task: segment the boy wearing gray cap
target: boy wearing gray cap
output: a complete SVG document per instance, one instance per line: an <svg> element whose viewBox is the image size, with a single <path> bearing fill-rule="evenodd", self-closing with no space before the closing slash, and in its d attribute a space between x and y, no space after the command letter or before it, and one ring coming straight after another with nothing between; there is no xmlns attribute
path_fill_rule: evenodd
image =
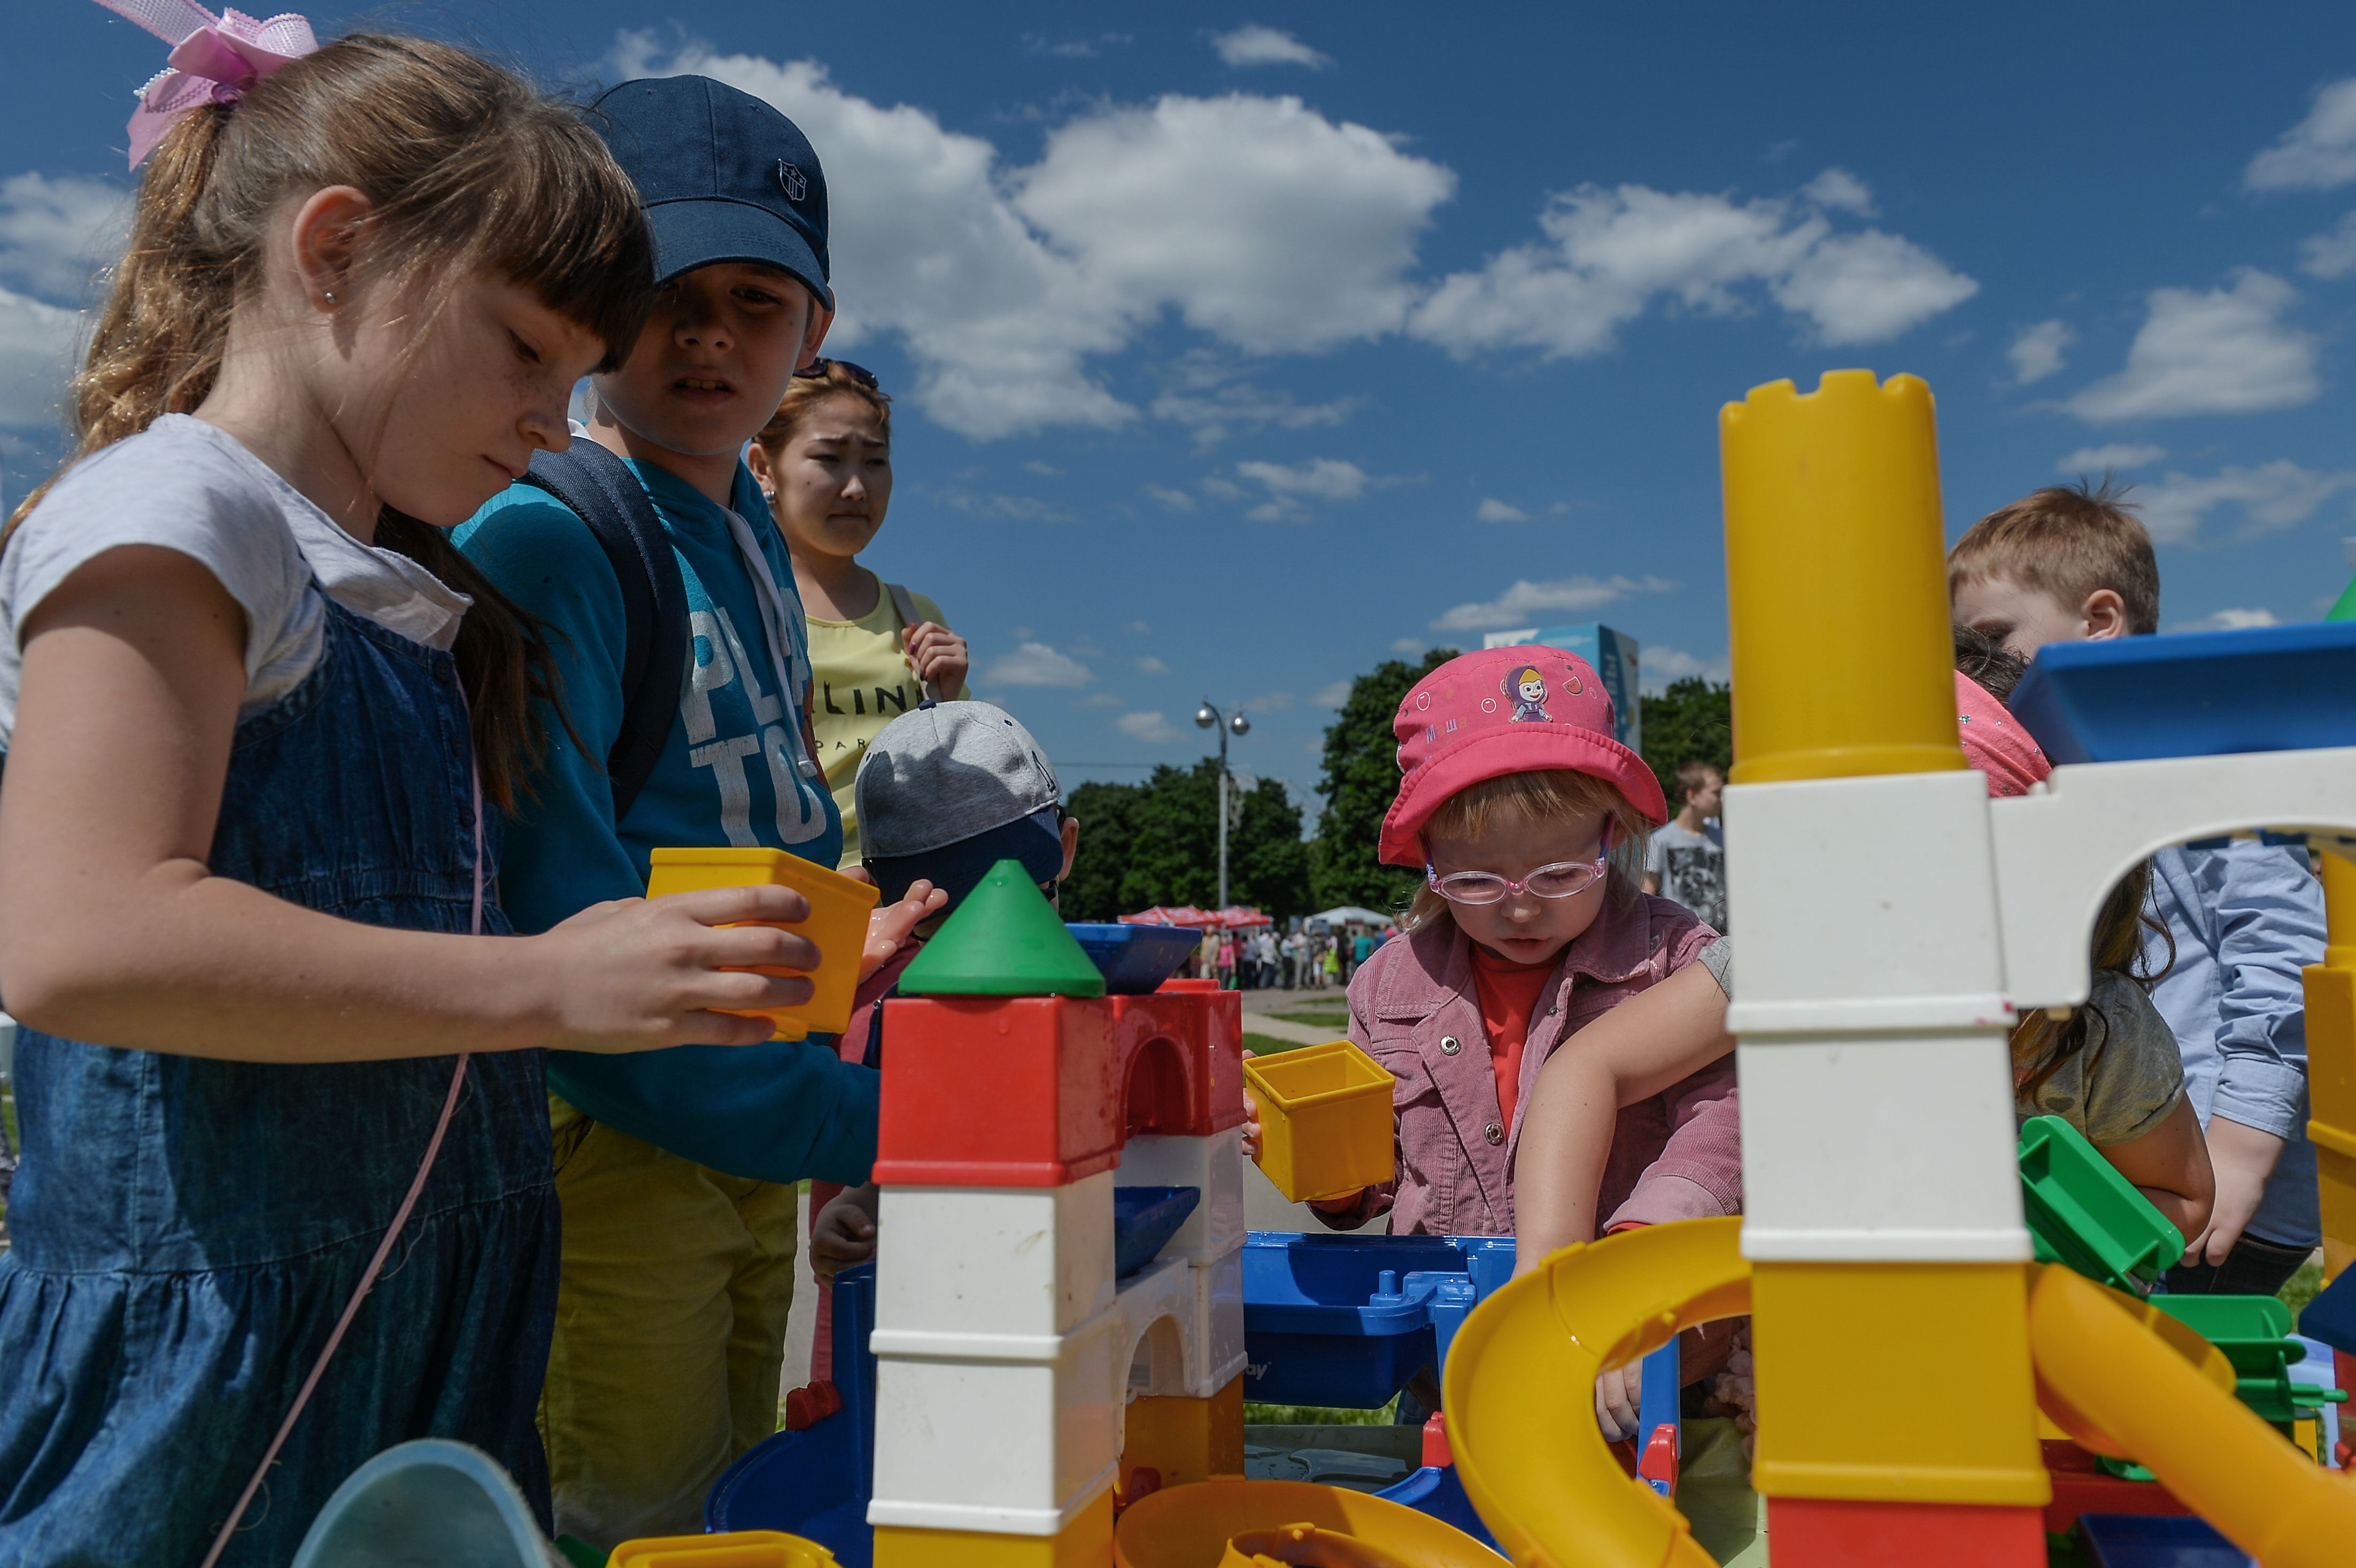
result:
<svg viewBox="0 0 2356 1568"><path fill-rule="evenodd" d="M1013 716L983 701L926 703L885 725L865 753L854 779L855 807L862 827L862 864L889 901L923 881L946 893L949 901L860 991L861 1006L842 1037L842 1049L873 1063L881 1046L881 1004L926 939L1001 860L1017 860L1053 902L1072 866L1080 823L1064 813L1056 776L1034 738ZM875 1189L872 1184L841 1189L813 1181L811 1262L820 1280L873 1255ZM830 1295L822 1294L817 1347L829 1345Z"/></svg>

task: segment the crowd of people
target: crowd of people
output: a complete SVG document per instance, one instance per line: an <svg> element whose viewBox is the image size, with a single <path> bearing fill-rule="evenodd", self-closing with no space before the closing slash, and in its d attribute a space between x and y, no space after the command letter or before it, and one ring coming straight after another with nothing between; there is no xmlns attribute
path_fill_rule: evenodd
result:
<svg viewBox="0 0 2356 1568"><path fill-rule="evenodd" d="M624 82L583 116L463 49L366 33L273 54L220 91L143 105L149 152L129 246L74 384L75 459L16 513L0 565L0 925L25 1150L0 1290L0 1559L177 1561L210 1541L225 1564L284 1563L334 1487L383 1447L427 1434L473 1443L512 1473L549 1528L592 1544L694 1530L720 1470L775 1428L805 1178L820 1273L873 1254L881 999L990 867L1012 859L1053 898L1080 840L1047 755L1016 716L968 695L969 650L935 602L861 565L891 499L891 399L871 372L822 353L834 310L821 158L774 107L699 76ZM1373 925L1209 937L1213 970L1237 984L1348 988L1349 1032L1397 1078L1397 1179L1316 1205L1327 1224L1522 1238L1521 1265L1600 1232L1740 1210L1742 1190L1718 773L1683 770L1675 812L1581 660L1532 646L1462 655L1423 677L1398 718L1401 776L1379 854L1422 880L1389 941ZM2096 929L2092 1003L2013 1032L2018 1112L2066 1116L2191 1239L2170 1290L2274 1290L2318 1240L2297 971L2322 953L2321 897L2301 851L2240 843L2165 851L2115 892ZM2001 700L2040 643L2155 630L2159 577L2143 527L2106 493L2047 489L1976 523L1952 557L1961 746L1998 795L2029 789L2048 768ZM862 952L822 953L795 929L808 905L782 886L642 897L658 845L764 846L872 879L880 899ZM756 1010L798 1004L820 963L858 967L859 1009L839 1040L776 1041ZM1744 1409L1739 1325L1697 1339L1686 1369ZM1633 1428L1633 1369L1597 1388L1597 1420Z"/></svg>

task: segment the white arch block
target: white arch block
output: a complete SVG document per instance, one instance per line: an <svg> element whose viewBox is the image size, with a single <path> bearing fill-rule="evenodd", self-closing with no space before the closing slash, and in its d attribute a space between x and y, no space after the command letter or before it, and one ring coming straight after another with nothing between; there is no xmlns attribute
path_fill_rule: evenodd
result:
<svg viewBox="0 0 2356 1568"><path fill-rule="evenodd" d="M1063 1334L1104 1310L1114 1297L1112 1171L1106 1171L1062 1187L1011 1188L885 1185L880 1192L876 1323L879 1329L1034 1336Z"/></svg>
<svg viewBox="0 0 2356 1568"><path fill-rule="evenodd" d="M2019 1008L2076 1005L2090 994L2089 945L2103 897L2134 863L2168 845L2256 828L2310 832L2319 847L2349 853L2340 835L2356 834L2356 747L2063 766L2035 793L1990 802L2009 993Z"/></svg>
<svg viewBox="0 0 2356 1568"><path fill-rule="evenodd" d="M1116 1175L1117 1186L1195 1187L1203 1195L1194 1211L1160 1254L1161 1259L1178 1257L1195 1262L1210 1262L1241 1247L1245 1236L1242 1133L1240 1126L1205 1137L1141 1135L1128 1139Z"/></svg>
<svg viewBox="0 0 2356 1568"><path fill-rule="evenodd" d="M2008 1023L1985 782L1976 771L1954 771L1728 787L1723 801L1731 925L1741 934L1730 1027L1740 1036L1980 1026Z"/></svg>

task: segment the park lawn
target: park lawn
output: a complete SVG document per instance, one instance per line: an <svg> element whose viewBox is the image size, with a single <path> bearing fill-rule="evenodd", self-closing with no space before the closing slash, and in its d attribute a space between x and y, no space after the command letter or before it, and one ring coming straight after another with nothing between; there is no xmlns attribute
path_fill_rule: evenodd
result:
<svg viewBox="0 0 2356 1568"><path fill-rule="evenodd" d="M1300 1008L1269 1013L1268 1016L1317 1027L1329 1027L1346 1032L1349 1017L1345 1005L1333 1008Z"/></svg>

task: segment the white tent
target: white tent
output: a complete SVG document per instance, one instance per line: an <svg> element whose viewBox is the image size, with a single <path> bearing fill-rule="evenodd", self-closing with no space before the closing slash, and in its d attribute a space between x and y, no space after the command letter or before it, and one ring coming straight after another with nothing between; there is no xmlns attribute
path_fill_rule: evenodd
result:
<svg viewBox="0 0 2356 1568"><path fill-rule="evenodd" d="M1336 928L1355 923L1379 926L1393 924L1396 917L1362 907L1346 906L1335 908L1307 917L1308 922Z"/></svg>

